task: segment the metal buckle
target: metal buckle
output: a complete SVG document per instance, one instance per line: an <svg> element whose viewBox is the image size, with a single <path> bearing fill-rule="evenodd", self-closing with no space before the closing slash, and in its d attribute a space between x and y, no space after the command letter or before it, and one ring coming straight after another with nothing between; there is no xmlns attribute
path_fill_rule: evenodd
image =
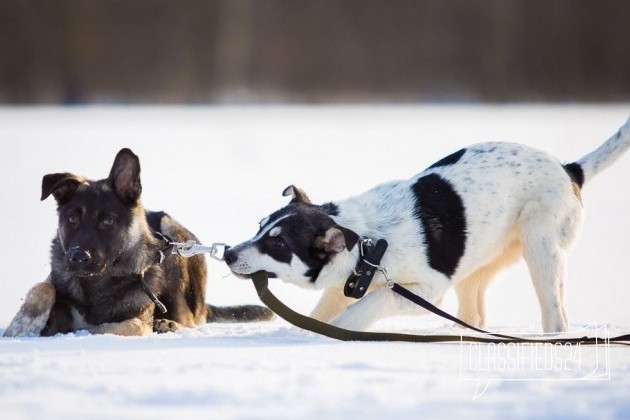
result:
<svg viewBox="0 0 630 420"><path fill-rule="evenodd" d="M365 247L369 247L368 248L373 246L373 241L371 240L373 239L367 238L360 240L360 245L359 249L361 257L365 257L367 254Z"/></svg>

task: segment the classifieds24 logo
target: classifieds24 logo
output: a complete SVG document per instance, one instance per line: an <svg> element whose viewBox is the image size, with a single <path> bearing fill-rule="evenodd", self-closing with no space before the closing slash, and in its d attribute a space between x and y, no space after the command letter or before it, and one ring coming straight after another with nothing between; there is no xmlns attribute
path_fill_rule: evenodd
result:
<svg viewBox="0 0 630 420"><path fill-rule="evenodd" d="M558 344L544 343L481 343L460 341L460 379L466 381L475 381L477 386L473 399L480 398L494 381L589 381L610 380L610 349L609 345L610 335L608 328L604 325L593 324L583 329L570 332L566 336L575 337L587 336L596 338L596 343L588 345L577 343ZM534 334L519 335L523 337L540 338L540 333Z"/></svg>

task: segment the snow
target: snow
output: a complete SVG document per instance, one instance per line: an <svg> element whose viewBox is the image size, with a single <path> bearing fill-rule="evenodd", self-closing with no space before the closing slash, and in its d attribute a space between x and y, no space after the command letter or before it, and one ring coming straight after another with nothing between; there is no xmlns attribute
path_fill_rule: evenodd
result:
<svg viewBox="0 0 630 420"><path fill-rule="evenodd" d="M107 175L116 151L128 146L141 157L144 203L147 208L168 211L206 242L238 243L254 234L259 220L287 202L280 192L291 183L303 188L316 203L355 195L381 182L412 176L444 155L472 143L494 140L519 142L551 152L564 162L574 161L597 147L627 119L630 106L622 105L527 106L168 107L0 108L3 194L0 212L4 240L0 242L1 285L0 304L0 332L7 326L29 287L47 276L49 244L56 230L53 200L39 202L41 177L46 173L68 171L98 179ZM534 417L629 417L630 353L624 346L582 348L573 371L546 370L474 372L467 357L477 349L455 344L343 343L294 329L279 319L259 324L210 324L180 333L138 338L91 336L83 332L47 338L0 339L0 416L4 418L165 418L175 416L238 418L400 417L441 416ZM567 303L572 328L579 329L594 322L607 326L610 335L629 331L630 264L625 263L630 234L630 195L626 184L630 176L630 159L626 156L584 188L586 223L570 260ZM499 277L489 295L489 328L511 332L540 332L539 309L523 263ZM258 303L252 284L229 276L226 268L211 259L207 301L217 304ZM444 321L428 316L387 319L376 325L378 330L461 334ZM270 288L293 308L307 314L319 295L273 280ZM456 313L457 303L451 292L442 308ZM590 370L603 376L581 380Z"/></svg>

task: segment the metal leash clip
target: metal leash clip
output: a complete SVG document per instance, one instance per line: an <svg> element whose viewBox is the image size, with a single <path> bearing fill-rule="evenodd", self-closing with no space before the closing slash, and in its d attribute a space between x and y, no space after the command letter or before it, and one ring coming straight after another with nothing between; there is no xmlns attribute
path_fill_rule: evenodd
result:
<svg viewBox="0 0 630 420"><path fill-rule="evenodd" d="M386 280L386 285L389 289L393 289L393 288L395 284L395 280L390 277L386 268L382 266L377 267L377 271L379 271L382 273Z"/></svg>
<svg viewBox="0 0 630 420"><path fill-rule="evenodd" d="M190 240L185 243L174 242L170 244L173 245L173 254L177 254L183 257L188 258L199 254L208 253L210 257L218 261L224 261L223 256L226 249L230 247L224 243L214 243L210 246L206 246L199 244L192 240Z"/></svg>

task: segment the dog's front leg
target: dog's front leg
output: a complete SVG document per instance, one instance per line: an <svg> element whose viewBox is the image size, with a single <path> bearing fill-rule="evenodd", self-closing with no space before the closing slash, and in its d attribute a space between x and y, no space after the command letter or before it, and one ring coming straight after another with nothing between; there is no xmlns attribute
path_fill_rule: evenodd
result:
<svg viewBox="0 0 630 420"><path fill-rule="evenodd" d="M19 337L31 335L40 335L46 325L56 298L56 291L54 286L48 280L37 284L30 289L20 309L2 335L5 337Z"/></svg>
<svg viewBox="0 0 630 420"><path fill-rule="evenodd" d="M428 312L421 307L406 299L387 288L379 288L369 293L342 313L331 322L334 325L342 328L361 331L365 330L378 320L392 316L414 314L424 314ZM423 297L434 304L438 304L444 294L433 288L429 288L416 284L404 285L409 290Z"/></svg>
<svg viewBox="0 0 630 420"><path fill-rule="evenodd" d="M111 334L123 336L140 336L151 335L153 332L153 326L144 321L139 318L133 318L121 322L113 323L104 323L90 329L90 333L95 334Z"/></svg>
<svg viewBox="0 0 630 420"><path fill-rule="evenodd" d="M324 322L329 322L338 315L352 303L356 299L348 298L344 295L342 288L331 288L325 289L319 301L311 313L311 317Z"/></svg>
<svg viewBox="0 0 630 420"><path fill-rule="evenodd" d="M355 303L351 305L331 322L334 325L346 329L362 331L366 329L378 320L391 315L397 315L393 309L396 305L395 298L393 292L386 288L380 288L369 293Z"/></svg>

